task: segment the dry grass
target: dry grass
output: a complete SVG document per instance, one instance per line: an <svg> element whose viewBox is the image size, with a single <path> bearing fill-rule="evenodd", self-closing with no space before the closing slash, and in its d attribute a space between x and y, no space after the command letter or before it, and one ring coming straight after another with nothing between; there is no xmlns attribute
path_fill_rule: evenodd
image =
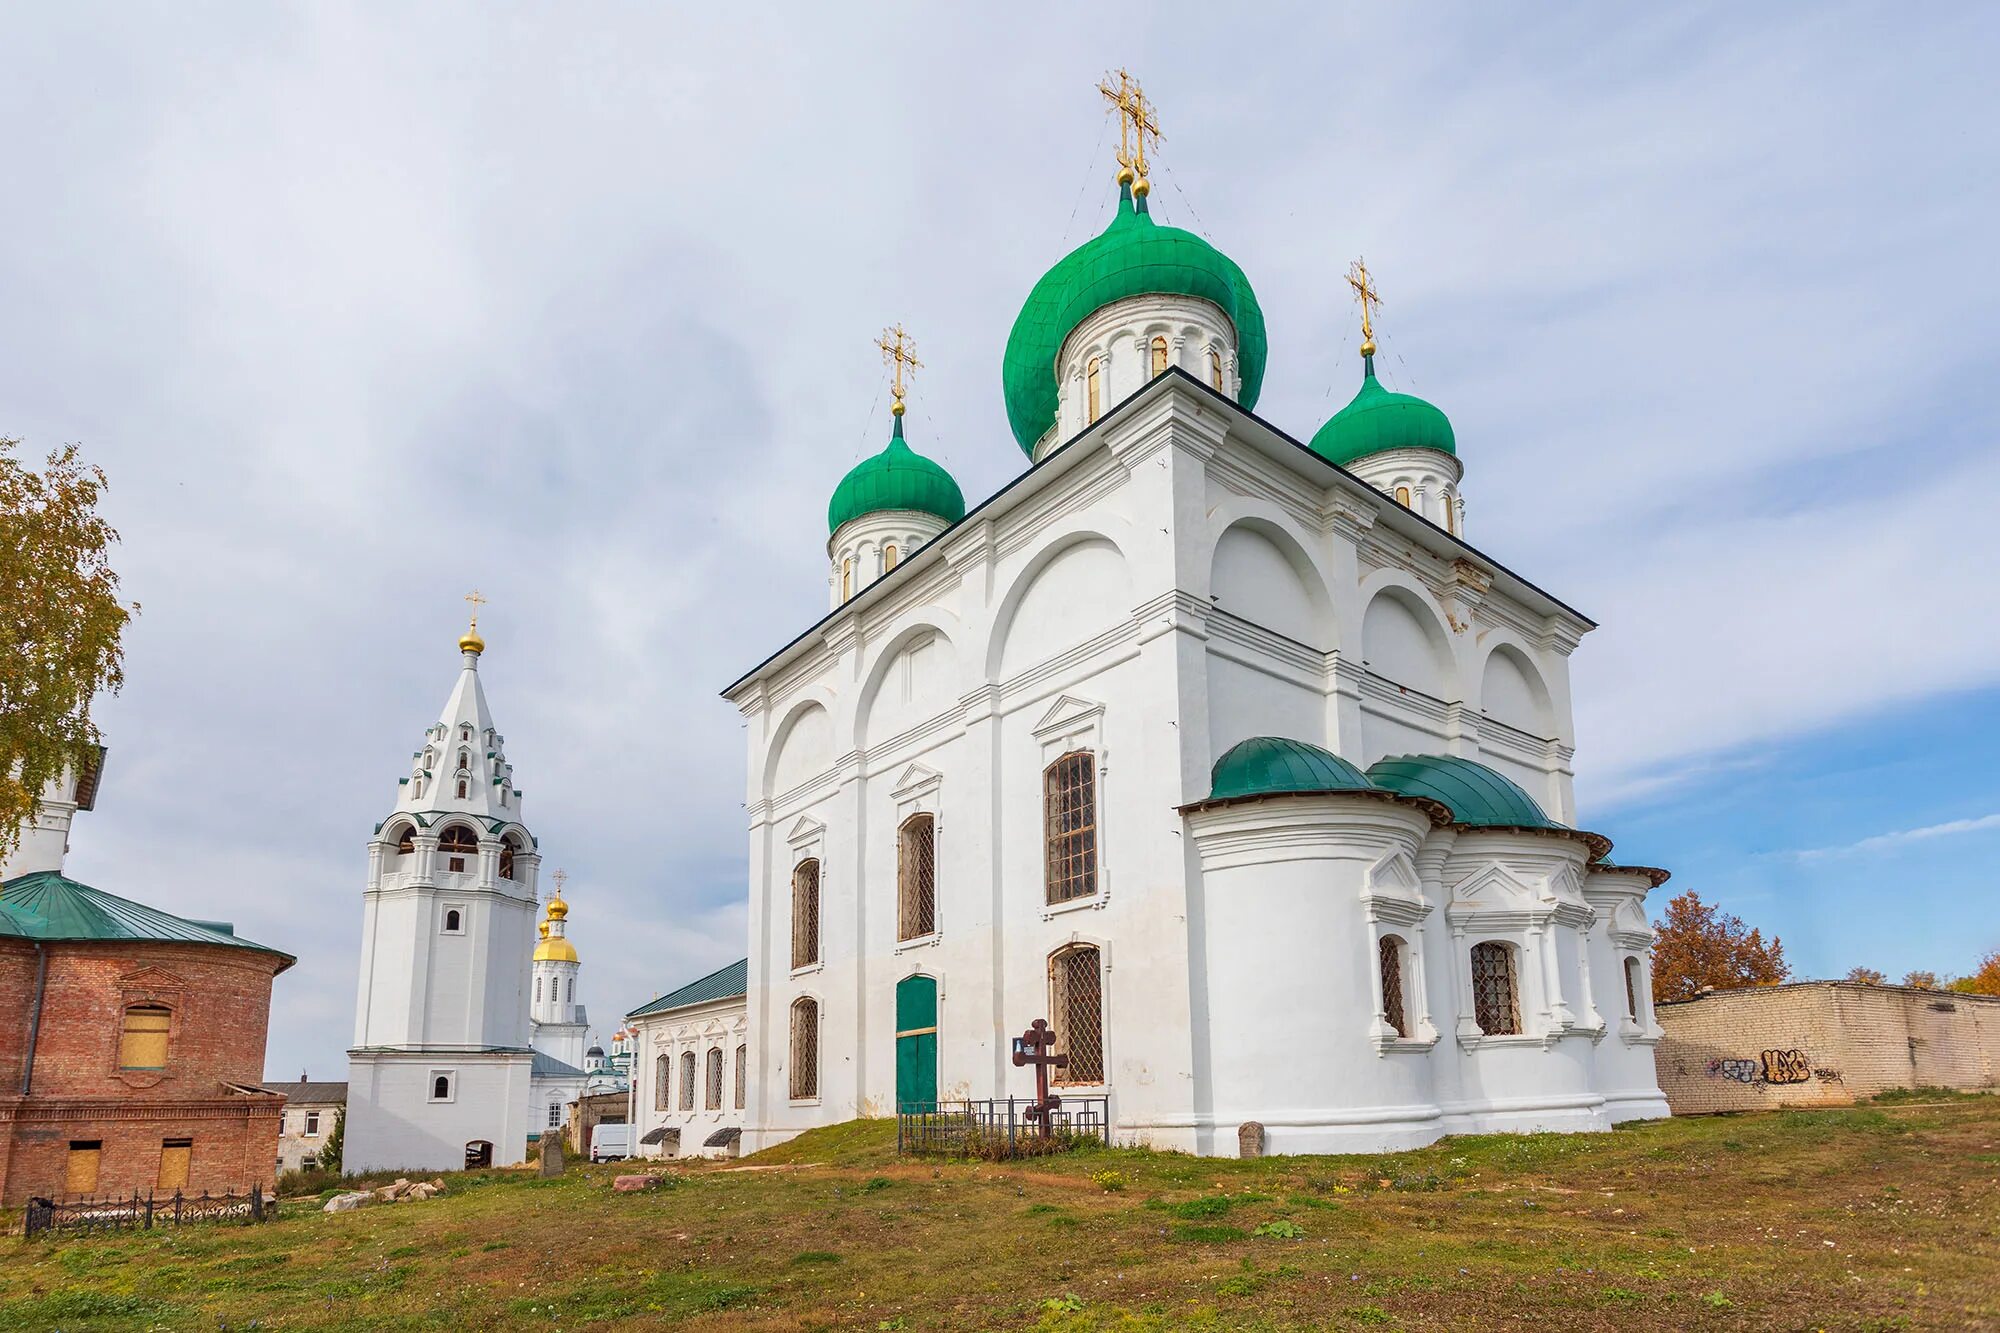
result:
<svg viewBox="0 0 2000 1333"><path fill-rule="evenodd" d="M44 1330L683 1328L702 1330L1277 1330L1507 1326L1568 1329L1876 1329L2000 1327L2000 1097L1937 1104L1667 1121L1596 1135L1462 1138L1398 1156L1219 1161L1105 1150L1020 1166L897 1161L892 1126L873 1121L833 1127L752 1160L782 1170L691 1168L654 1194L613 1194L607 1168L579 1168L556 1182L500 1173L456 1179L446 1199L331 1216L302 1208L263 1228L215 1227L57 1242L0 1241L0 1328Z"/></svg>

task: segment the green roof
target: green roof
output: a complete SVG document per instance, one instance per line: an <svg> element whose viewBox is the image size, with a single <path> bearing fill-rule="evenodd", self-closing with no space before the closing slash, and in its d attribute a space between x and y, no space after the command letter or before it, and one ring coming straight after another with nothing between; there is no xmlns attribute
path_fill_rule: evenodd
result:
<svg viewBox="0 0 2000 1333"><path fill-rule="evenodd" d="M1451 810L1454 823L1476 827L1538 828L1561 829L1565 827L1550 819L1532 797L1514 782L1480 763L1456 756L1410 755L1385 758L1370 766L1366 775L1376 786L1405 796L1424 797L1440 802Z"/></svg>
<svg viewBox="0 0 2000 1333"><path fill-rule="evenodd" d="M1096 310L1130 296L1159 293L1197 297L1218 306L1236 330L1241 391L1238 401L1247 410L1254 407L1261 389L1268 347L1264 316L1242 269L1202 238L1184 230L1155 223L1142 196L1135 205L1129 186L1122 187L1115 217L1104 232L1065 256L1036 283L1011 330L1003 360L1003 389L1010 424L1022 450L1030 452L1056 421L1058 401L1056 362L1067 336Z"/></svg>
<svg viewBox="0 0 2000 1333"><path fill-rule="evenodd" d="M297 960L290 954L238 937L226 923L201 922L178 917L69 879L51 870L27 874L0 884L0 934L46 942L95 942L144 941L216 945L271 954L283 960L280 972Z"/></svg>
<svg viewBox="0 0 2000 1333"><path fill-rule="evenodd" d="M1284 793L1375 791L1367 777L1351 763L1318 746L1286 738L1266 736L1250 738L1230 748L1213 766L1210 801Z"/></svg>
<svg viewBox="0 0 2000 1333"><path fill-rule="evenodd" d="M1375 376L1372 354L1364 358L1364 382L1354 398L1320 428L1309 443L1312 451L1341 467L1372 454L1398 448L1427 448L1455 455L1455 434L1444 412L1421 398L1384 389Z"/></svg>
<svg viewBox="0 0 2000 1333"><path fill-rule="evenodd" d="M652 1001L628 1013L629 1019L745 995L747 991L747 958L734 963Z"/></svg>
<svg viewBox="0 0 2000 1333"><path fill-rule="evenodd" d="M965 503L959 486L944 467L910 449L904 440L902 415L896 414L890 444L880 453L865 460L849 471L836 488L829 504L828 520L830 531L836 531L846 522L869 513L893 510L911 510L931 514L956 524L965 514Z"/></svg>

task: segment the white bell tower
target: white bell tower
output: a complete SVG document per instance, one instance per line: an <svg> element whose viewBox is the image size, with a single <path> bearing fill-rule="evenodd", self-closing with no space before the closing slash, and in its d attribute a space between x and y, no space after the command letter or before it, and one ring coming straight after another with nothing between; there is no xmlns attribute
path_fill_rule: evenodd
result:
<svg viewBox="0 0 2000 1333"><path fill-rule="evenodd" d="M350 1171L382 1168L445 1169L482 1161L505 1166L525 1157L531 1069L528 962L534 936L539 855L521 816L521 800L477 672L485 644L476 629L477 593L472 626L459 641L462 669L437 722L426 730L392 810L370 840L356 1019L345 1136L345 1164Z"/></svg>
<svg viewBox="0 0 2000 1333"><path fill-rule="evenodd" d="M531 1015L533 1024L532 1043L537 1050L569 1066L581 1068L584 1062L588 1011L576 1000L580 961L575 945L565 935L569 907L563 896L565 874L560 869L554 873L555 887L539 930L541 937L533 953Z"/></svg>

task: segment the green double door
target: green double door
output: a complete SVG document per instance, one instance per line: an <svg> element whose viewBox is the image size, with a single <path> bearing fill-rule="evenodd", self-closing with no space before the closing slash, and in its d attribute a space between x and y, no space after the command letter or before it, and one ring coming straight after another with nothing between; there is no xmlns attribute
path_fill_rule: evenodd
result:
<svg viewBox="0 0 2000 1333"><path fill-rule="evenodd" d="M896 1082L898 1109L905 1112L931 1109L937 1101L937 984L934 978L917 975L903 979L896 987Z"/></svg>

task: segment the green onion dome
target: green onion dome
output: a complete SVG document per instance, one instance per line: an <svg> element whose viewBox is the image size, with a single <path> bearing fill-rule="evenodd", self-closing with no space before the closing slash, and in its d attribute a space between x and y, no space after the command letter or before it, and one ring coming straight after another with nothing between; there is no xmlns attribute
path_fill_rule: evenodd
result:
<svg viewBox="0 0 2000 1333"><path fill-rule="evenodd" d="M1455 455L1455 436L1449 420L1439 408L1418 397L1386 390L1376 378L1372 354L1364 356L1364 378L1361 388L1350 403L1329 419L1311 439L1310 448L1328 461L1343 466L1372 454L1399 448L1426 448Z"/></svg>
<svg viewBox="0 0 2000 1333"><path fill-rule="evenodd" d="M1210 801L1276 794L1363 791L1377 790L1363 773L1351 763L1318 746L1286 738L1266 736L1250 738L1230 748L1213 766Z"/></svg>
<svg viewBox="0 0 2000 1333"><path fill-rule="evenodd" d="M1055 423L1058 409L1057 360L1068 334L1098 309L1128 297L1156 293L1197 297L1218 306L1231 321L1236 333L1241 405L1248 410L1256 404L1265 370L1267 339L1262 310L1241 268L1202 238L1179 228L1161 225L1152 220L1144 196L1134 202L1130 184L1122 185L1116 215L1105 231L1061 259L1033 288L1010 333L1003 361L1003 389L1010 424L1021 447L1029 453Z"/></svg>
<svg viewBox="0 0 2000 1333"><path fill-rule="evenodd" d="M830 531L837 531L844 523L868 513L896 510L923 512L937 516L949 524L964 518L965 506L961 489L944 467L909 448L904 439L902 414L896 413L890 442L882 452L862 461L846 474L835 490L829 504L828 519Z"/></svg>
<svg viewBox="0 0 2000 1333"><path fill-rule="evenodd" d="M1449 807L1455 824L1478 827L1559 829L1565 827L1550 819L1530 795L1507 777L1475 761L1455 756L1409 755L1384 758L1367 769L1367 776L1377 787L1406 796L1429 798Z"/></svg>

